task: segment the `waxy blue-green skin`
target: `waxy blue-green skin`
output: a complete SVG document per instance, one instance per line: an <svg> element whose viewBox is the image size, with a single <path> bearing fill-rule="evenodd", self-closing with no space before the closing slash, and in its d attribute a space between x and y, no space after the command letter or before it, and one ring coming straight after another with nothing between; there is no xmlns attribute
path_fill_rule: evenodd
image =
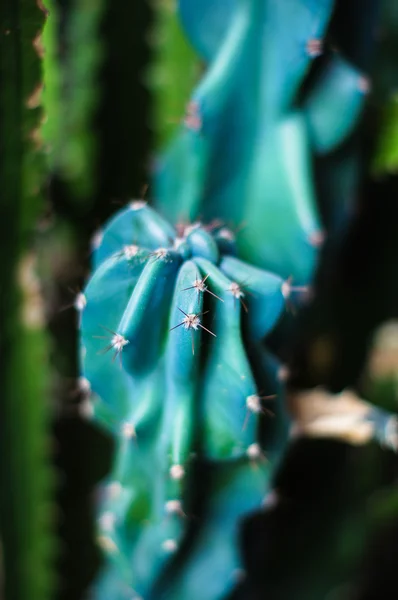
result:
<svg viewBox="0 0 398 600"><path fill-rule="evenodd" d="M314 157L335 157L327 163L324 180L330 190L328 210L333 231L341 230L349 214L359 166L351 150L341 151L359 119L368 85L360 69L336 51L332 52L303 96L298 93L318 55L334 8L334 0L178 0L178 12L187 35L206 65L206 72L192 94L185 121L174 140L156 162L152 186L157 213L144 202L133 202L116 214L94 240L92 276L84 290L87 303L81 314L81 371L91 388L91 407L95 420L115 438L114 467L103 485L98 510L98 534L107 562L93 589L95 600L222 600L234 586L241 566L237 543L240 520L251 511L260 508L272 485L272 474L282 458L290 425L285 409L279 361L265 350L267 338L284 315L289 293L288 281L302 287L311 284L324 231L317 204L313 167ZM206 496L202 515L191 514L199 490ZM198 464L207 478L195 480ZM195 535L186 537L196 519Z"/></svg>
<svg viewBox="0 0 398 600"><path fill-rule="evenodd" d="M282 387L278 380L278 362L264 352L263 341L285 311L284 280L273 273L251 266L237 258L233 233L220 225L204 226L198 223L177 234L164 219L145 203L132 203L117 213L98 237L93 259L96 268L84 291L86 304L81 314L81 336L82 376L90 383L94 418L114 436L116 442L113 469L103 487L103 498L99 505L98 520L99 542L107 557L107 567L96 586L96 598L123 595L126 589L142 597L162 597L170 587L175 598L193 594L204 571L212 566L220 575L208 592L210 598L218 598L234 585L234 573L240 564L235 538L240 517L260 505L269 488L271 471L282 453L288 430L288 421L283 409ZM208 461L213 478L208 491L209 503L185 565L177 576L170 576L162 583L163 572L176 558L190 526L189 513L195 494L188 484L196 461ZM248 407L247 398L277 394L272 404L277 436L264 435L263 421L271 417L260 408L254 412ZM184 321L190 314L199 318L190 329ZM263 361L255 376L251 363ZM174 470L183 469L183 477L173 477ZM112 345L115 337L123 342L121 346ZM178 502L178 512L168 510Z"/></svg>

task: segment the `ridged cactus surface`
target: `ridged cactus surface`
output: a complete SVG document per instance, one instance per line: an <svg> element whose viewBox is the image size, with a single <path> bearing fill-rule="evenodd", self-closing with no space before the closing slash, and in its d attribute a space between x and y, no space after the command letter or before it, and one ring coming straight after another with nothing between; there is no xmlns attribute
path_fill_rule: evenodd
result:
<svg viewBox="0 0 398 600"><path fill-rule="evenodd" d="M172 219L220 218L235 226L243 225L238 244L240 255L254 264L275 271L285 277L294 276L296 283L307 283L311 278L316 261L317 249L323 238L322 226L316 205L312 159L313 153L324 154L339 146L351 132L356 123L369 85L362 73L337 52L329 52L311 86L299 99L299 93L312 64L322 53L324 35L335 4L330 0L311 0L274 2L248 0L224 2L198 2L180 0L180 10L187 33L197 49L209 63L206 74L192 95L184 125L171 147L159 161L155 173L157 206Z"/></svg>
<svg viewBox="0 0 398 600"><path fill-rule="evenodd" d="M278 460L287 435L287 419L284 411L277 361L263 350L260 342L279 320L292 289L289 282L272 273L253 267L237 259L233 233L218 223L182 225L175 230L144 202L136 201L118 213L96 240L94 259L96 269L81 299L82 355L83 377L93 397L86 407L116 438L114 469L104 487L99 518L99 542L117 567L110 567L109 585L129 586L145 598L150 597L162 570L179 550L185 555L185 536L197 520L191 513L196 502L198 479L193 486L196 464L206 463L210 479L209 502L204 514L197 518L200 526L189 542L188 558L182 574L177 578L172 598L198 597L201 572L220 573L208 598L220 598L234 583L234 572L239 565L235 540L239 518L248 511L260 505L268 490L270 466ZM99 585L99 597L107 597L104 584Z"/></svg>
<svg viewBox="0 0 398 600"><path fill-rule="evenodd" d="M93 247L93 274L78 302L81 313L81 349L82 383L88 397L85 408L115 439L114 468L99 492L98 538L106 556L106 565L95 586L95 599L222 600L238 580L241 566L237 548L239 526L243 517L267 500L276 467L287 444L289 426L283 399L283 372L277 359L265 349L266 338L275 328L290 301L310 285L325 232L316 196L314 157L334 157L325 167L324 180L328 182L332 226L339 228L346 220L358 176L358 158L354 147L333 156L355 131L369 86L361 65L324 41L336 4L331 0L197 0L179 0L179 15L191 42L208 68L191 96L181 128L163 155L157 158L153 175L153 202L159 213L142 201L130 202L95 237ZM368 35L368 24L361 20L358 37Z"/></svg>

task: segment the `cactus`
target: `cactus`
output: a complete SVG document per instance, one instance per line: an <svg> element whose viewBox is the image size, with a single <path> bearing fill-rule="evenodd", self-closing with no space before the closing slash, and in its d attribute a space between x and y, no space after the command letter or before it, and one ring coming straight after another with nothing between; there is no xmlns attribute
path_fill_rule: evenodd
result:
<svg viewBox="0 0 398 600"><path fill-rule="evenodd" d="M0 428L0 531L1 553L1 596L10 599L21 600L28 597L43 600L50 599L54 585L54 541L52 537L52 478L48 448L49 360L49 346L46 333L41 284L38 275L36 246L31 241L36 229L36 220L43 206L40 190L43 180L44 169L39 130L42 113L40 106L42 49L40 35L45 16L35 0L6 0L0 6L0 135L1 139L0 178L2 192L0 222L3 257L0 273L1 305Z"/></svg>
<svg viewBox="0 0 398 600"><path fill-rule="evenodd" d="M193 599L220 600L233 588L241 572L236 540L241 517L272 498L272 478L288 442L289 422L284 406L283 370L277 358L265 348L266 338L281 321L289 301L296 305L312 281L324 232L316 196L314 156L324 158L324 179L332 183L327 212L329 231L340 233L351 211L344 203L358 181L358 159L355 146L344 147L356 129L369 87L362 63L324 43L335 5L332 0L287 0L277 3L266 0L179 1L180 17L192 43L208 67L192 95L181 128L164 153L155 162L153 181L155 211L139 199L120 211L93 239L93 274L76 304L80 313L82 386L87 395L84 411L115 439L114 467L100 488L98 507L98 541L106 556L106 566L94 586L95 598ZM353 421L384 443L391 414L360 405ZM375 3L369 0L366 15L354 41L368 39ZM312 436L312 413L302 427ZM311 69L326 45L325 57ZM232 232L245 224L238 236Z"/></svg>
<svg viewBox="0 0 398 600"><path fill-rule="evenodd" d="M189 517L195 504L195 494L186 482L192 478L196 460L209 463L211 499L198 534L192 542L191 558L182 578L171 584L174 598L194 597L199 574L210 561L219 569L220 577L209 597L219 597L234 583L233 574L239 565L233 540L238 517L261 503L269 481L270 464L277 464L287 435L287 420L283 406L277 363L258 343L278 322L292 289L289 282L271 273L251 266L236 258L234 236L230 231L216 223L206 227L198 223L179 227L177 232L144 202L136 201L116 215L103 232L93 258L96 268L81 299L82 373L93 398L87 401L87 409L117 440L114 469L104 487L104 497L99 516L99 542L117 567L117 584L144 597L152 593L171 553L184 547L184 536L192 524ZM108 597L107 584L100 582L99 597ZM265 400L276 393L269 409ZM115 575L108 575L111 584L116 586ZM275 422L270 433L270 411ZM207 549L207 536L213 541Z"/></svg>

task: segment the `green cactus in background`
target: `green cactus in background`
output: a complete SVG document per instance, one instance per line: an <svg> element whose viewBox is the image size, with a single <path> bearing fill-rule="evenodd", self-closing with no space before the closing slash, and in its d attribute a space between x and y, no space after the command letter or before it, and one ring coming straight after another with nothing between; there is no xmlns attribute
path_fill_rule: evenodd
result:
<svg viewBox="0 0 398 600"><path fill-rule="evenodd" d="M64 30L63 39L61 44L60 6L56 0L46 0L45 4L50 14L43 29L43 40L45 51L43 64L45 83L43 104L47 117L42 129L49 165L52 172L58 172L73 190L72 196L80 201L89 198L95 189L94 174L97 157L98 145L92 130L94 117L101 97L98 87L98 73L101 65L104 49L100 34L101 21L106 4L99 0L95 3L83 0L73 0L69 9L69 18L64 19Z"/></svg>
<svg viewBox="0 0 398 600"><path fill-rule="evenodd" d="M40 143L39 127L42 116L40 97L42 84L40 55L42 51L40 35L45 16L35 0L5 0L0 7L0 181L2 190L0 224L3 253L0 274L1 304L0 427L0 528L2 597L18 600L29 598L45 600L51 597L54 586L54 541L52 537L53 517L53 479L50 472L48 428L49 422L49 352L40 282L38 277L36 248L32 240L43 205L40 190L43 181L44 163Z"/></svg>

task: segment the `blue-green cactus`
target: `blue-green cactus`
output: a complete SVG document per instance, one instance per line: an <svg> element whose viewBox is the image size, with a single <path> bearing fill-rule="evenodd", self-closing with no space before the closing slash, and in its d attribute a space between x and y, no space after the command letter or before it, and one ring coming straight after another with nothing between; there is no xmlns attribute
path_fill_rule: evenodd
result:
<svg viewBox="0 0 398 600"><path fill-rule="evenodd" d="M199 519L201 526L191 545L189 564L181 578L167 580L169 585L192 591L201 568L212 559L222 575L212 596L216 598L233 584L233 572L239 565L233 540L239 518L248 510L260 505L268 487L270 466L278 460L287 435L287 420L284 410L276 363L258 344L279 320L291 291L290 283L272 273L250 266L236 258L232 232L216 223L207 227L199 223L178 227L178 233L145 203L138 200L119 212L96 240L94 262L97 267L78 303L81 310L82 376L92 395L91 409L97 420L116 437L114 469L105 487L105 500L101 503L99 518L99 542L109 555L111 579L147 598L151 595L162 570L184 541L190 522L189 515L195 500L195 487L185 486L196 461L211 461L216 473L207 513ZM277 439L271 439L260 421L273 418L279 428ZM100 583L98 597L106 597L106 583ZM173 597L184 597L185 591L175 591ZM211 534L210 554L204 549Z"/></svg>
<svg viewBox="0 0 398 600"><path fill-rule="evenodd" d="M324 37L334 6L333 0L201 0L179 0L180 17L191 40L209 68L194 92L178 135L157 162L154 175L154 202L161 215L139 200L119 212L93 240L94 272L80 301L82 382L92 395L86 407L116 440L114 469L102 487L98 521L100 543L108 557L105 570L96 585L96 599L143 598L183 600L220 600L233 587L240 565L236 542L240 519L263 502L289 433L278 360L264 350L264 340L277 324L293 291L292 278L301 290L310 284L323 234L315 198L313 157L334 151L350 136L361 110L368 83L360 70L335 51L328 53L310 84L303 87L310 66L322 51ZM345 175L333 186L333 199L355 185L357 163L344 160L332 167ZM233 228L246 225L235 240ZM335 222L340 220L342 207L338 204Z"/></svg>

